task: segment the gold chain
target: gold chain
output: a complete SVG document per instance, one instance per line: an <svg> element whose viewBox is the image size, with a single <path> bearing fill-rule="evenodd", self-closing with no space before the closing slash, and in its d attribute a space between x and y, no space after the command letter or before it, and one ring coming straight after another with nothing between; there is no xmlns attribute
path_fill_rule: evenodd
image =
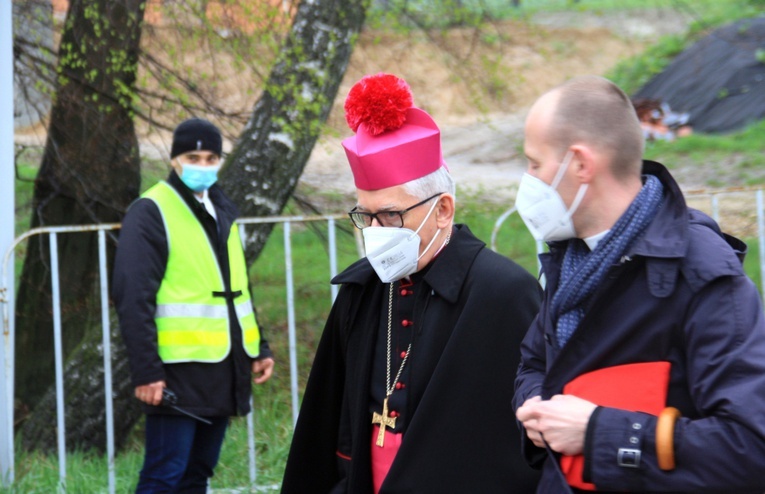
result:
<svg viewBox="0 0 765 494"><path fill-rule="evenodd" d="M393 383L390 383L391 367L391 345L392 323L392 318L393 286L395 282L389 284L390 287L389 292L388 314L387 335L387 347L386 390L386 397L389 397L392 393L398 381L411 350L411 341L409 344L405 355L401 363Z"/></svg>

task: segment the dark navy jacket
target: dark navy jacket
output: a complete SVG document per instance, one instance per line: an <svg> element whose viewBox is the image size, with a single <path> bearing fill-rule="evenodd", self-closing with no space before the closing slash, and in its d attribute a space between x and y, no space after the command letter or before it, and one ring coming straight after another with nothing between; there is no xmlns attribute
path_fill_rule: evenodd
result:
<svg viewBox="0 0 765 494"><path fill-rule="evenodd" d="M659 213L620 264L612 266L607 278L590 300L584 319L563 349L558 346L548 307L557 286L566 242L552 244L550 252L540 256L547 282L542 308L524 340L514 402L516 410L526 399L540 394L544 400L562 392L563 385L585 372L620 364L667 360L671 362L670 385L666 405L679 408L683 416L676 425L674 435L676 470L666 472L658 469L655 444L656 416L610 408L598 408L589 422L585 444L585 480L594 483L600 491L762 493L765 489L765 321L757 289L742 269L744 243L721 233L714 221L700 212L688 208L675 181L661 164L644 162L644 173L657 176L664 186L664 199ZM544 463L544 473L538 492L551 493L564 492L547 454L524 437L525 455L533 463ZM621 448L639 449L642 454L637 468L619 465L616 452Z"/></svg>

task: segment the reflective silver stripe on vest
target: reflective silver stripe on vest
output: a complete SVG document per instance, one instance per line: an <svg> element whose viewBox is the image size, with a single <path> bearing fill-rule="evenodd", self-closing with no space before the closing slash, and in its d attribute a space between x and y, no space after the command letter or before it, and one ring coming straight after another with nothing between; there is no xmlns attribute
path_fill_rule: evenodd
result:
<svg viewBox="0 0 765 494"><path fill-rule="evenodd" d="M226 305L221 305L217 306L213 305L195 304L163 304L157 306L155 313L155 318L179 318L183 317L188 318L224 319L228 317L228 310Z"/></svg>
<svg viewBox="0 0 765 494"><path fill-rule="evenodd" d="M248 299L247 301L240 303L235 306L236 312L239 319L249 316L253 313L253 309L252 305Z"/></svg>

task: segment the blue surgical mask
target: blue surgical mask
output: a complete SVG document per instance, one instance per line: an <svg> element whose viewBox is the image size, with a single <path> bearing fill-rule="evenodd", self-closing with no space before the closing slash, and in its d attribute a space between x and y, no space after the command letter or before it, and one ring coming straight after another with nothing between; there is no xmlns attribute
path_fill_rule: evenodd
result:
<svg viewBox="0 0 765 494"><path fill-rule="evenodd" d="M180 178L187 187L195 192L201 192L207 189L216 183L221 165L209 166L204 166L180 163L182 170Z"/></svg>

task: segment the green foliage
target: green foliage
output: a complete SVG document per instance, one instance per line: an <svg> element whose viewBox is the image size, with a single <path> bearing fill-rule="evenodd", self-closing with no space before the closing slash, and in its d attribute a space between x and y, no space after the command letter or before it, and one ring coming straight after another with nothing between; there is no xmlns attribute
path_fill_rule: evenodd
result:
<svg viewBox="0 0 765 494"><path fill-rule="evenodd" d="M64 36L59 48L58 63L56 67L59 85L63 87L75 81L87 88L83 97L101 112L110 113L115 109L115 104L131 112L137 99L133 86L136 70L136 63L131 61L132 56L125 48L114 48L124 43L129 45L122 32L117 32L111 25L109 17L101 10L105 5L95 2L84 4L81 14L86 23L76 30L72 28L75 22L74 15L66 19L71 33ZM128 27L138 22L133 17L127 20ZM47 68L42 67L40 71L44 72Z"/></svg>
<svg viewBox="0 0 765 494"><path fill-rule="evenodd" d="M747 254L744 261L744 269L748 276L751 278L755 285L761 293L763 292L760 261L759 258L759 249L763 248L759 243L757 238L745 238L744 240L749 247Z"/></svg>
<svg viewBox="0 0 765 494"><path fill-rule="evenodd" d="M632 94L643 86L653 77L662 71L685 47L687 42L685 37L672 35L663 37L654 45L645 50L642 54L634 58L622 62L609 72L607 77L617 84L628 94Z"/></svg>

